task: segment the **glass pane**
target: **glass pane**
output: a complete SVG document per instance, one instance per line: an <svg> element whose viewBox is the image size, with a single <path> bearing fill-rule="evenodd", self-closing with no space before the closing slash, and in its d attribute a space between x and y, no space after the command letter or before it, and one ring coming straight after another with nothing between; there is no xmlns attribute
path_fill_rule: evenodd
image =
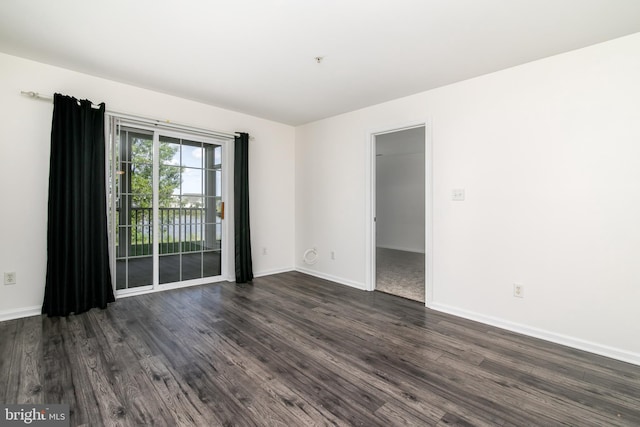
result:
<svg viewBox="0 0 640 427"><path fill-rule="evenodd" d="M181 238L180 229L181 220L180 197L174 196L167 199L167 203L169 206L159 208L160 237L159 250L161 255L168 254L180 253L179 243Z"/></svg>
<svg viewBox="0 0 640 427"><path fill-rule="evenodd" d="M152 194L153 190L152 184L153 172L153 168L151 164L145 163L131 163L130 178L130 190L126 192L133 194Z"/></svg>
<svg viewBox="0 0 640 427"><path fill-rule="evenodd" d="M184 195L182 198L182 205L183 209L189 209L193 213L198 213L198 214L202 211L204 204L204 198L196 195Z"/></svg>
<svg viewBox="0 0 640 427"><path fill-rule="evenodd" d="M201 143L192 141L182 140L182 166L192 167L197 168L202 168L203 164L204 150Z"/></svg>
<svg viewBox="0 0 640 427"><path fill-rule="evenodd" d="M180 255L165 255L159 257L159 284L171 283L180 281Z"/></svg>
<svg viewBox="0 0 640 427"><path fill-rule="evenodd" d="M117 227L116 244L116 259L126 258L129 252L128 251L127 238L129 231L129 227L119 226L121 227Z"/></svg>
<svg viewBox="0 0 640 427"><path fill-rule="evenodd" d="M202 241L203 250L220 250L220 244L221 240L218 231L218 224L213 223L203 224L203 243Z"/></svg>
<svg viewBox="0 0 640 427"><path fill-rule="evenodd" d="M178 221L180 213L180 197L172 197L168 199L168 206L164 206L159 208L159 220L160 224L178 224Z"/></svg>
<svg viewBox="0 0 640 427"><path fill-rule="evenodd" d="M203 211L202 216L203 214L203 221L208 223L212 223L216 222L216 218L220 217L221 209L221 201L216 198L208 197L204 198Z"/></svg>
<svg viewBox="0 0 640 427"><path fill-rule="evenodd" d="M151 256L153 252L152 251L152 225L142 225L140 226L131 227L131 237L130 256Z"/></svg>
<svg viewBox="0 0 640 427"><path fill-rule="evenodd" d="M191 252L200 250L200 242L202 239L202 224L201 209L187 208L182 209L184 221L183 223L184 231L182 243L183 252Z"/></svg>
<svg viewBox="0 0 640 427"><path fill-rule="evenodd" d="M221 251L208 251L203 253L203 277L217 276L221 275Z"/></svg>
<svg viewBox="0 0 640 427"><path fill-rule="evenodd" d="M222 176L220 170L206 170L204 174L205 176L205 188L205 195L210 196L222 196Z"/></svg>
<svg viewBox="0 0 640 427"><path fill-rule="evenodd" d="M169 200L171 196L180 196L181 178L181 170L183 169L178 166L160 165L159 170L159 206L163 207L166 206L171 206Z"/></svg>
<svg viewBox="0 0 640 427"><path fill-rule="evenodd" d="M222 196L222 171L218 169L215 173L215 177L216 177L214 194L213 195L220 197Z"/></svg>
<svg viewBox="0 0 640 427"><path fill-rule="evenodd" d="M145 135L130 133L130 151L131 149L130 158L132 163L146 163L151 164L153 161L153 140L151 135Z"/></svg>
<svg viewBox="0 0 640 427"><path fill-rule="evenodd" d="M216 276L221 275L221 224L213 223L207 223L203 225L203 273L204 277Z"/></svg>
<svg viewBox="0 0 640 427"><path fill-rule="evenodd" d="M181 165L180 152L180 140L176 138L172 138L160 136L159 141L159 158L160 164L180 166Z"/></svg>
<svg viewBox="0 0 640 427"><path fill-rule="evenodd" d="M122 131L119 137L116 138L117 152L120 160L124 161L130 158L130 148L128 142L127 144L128 138L128 134L126 131Z"/></svg>
<svg viewBox="0 0 640 427"><path fill-rule="evenodd" d="M153 199L152 194L135 194L128 197L130 203L129 208L131 212L139 212L143 210L152 210L152 201Z"/></svg>
<svg viewBox="0 0 640 427"><path fill-rule="evenodd" d="M222 146L218 145L215 145L214 152L214 163L215 167L221 167L222 163Z"/></svg>
<svg viewBox="0 0 640 427"><path fill-rule="evenodd" d="M118 290L127 288L127 263L126 259L121 260L116 260L116 289Z"/></svg>
<svg viewBox="0 0 640 427"><path fill-rule="evenodd" d="M182 255L182 280L186 280L195 279L203 277L202 274L202 255L201 251L196 253L188 253Z"/></svg>
<svg viewBox="0 0 640 427"><path fill-rule="evenodd" d="M216 240L218 243L218 249L221 249L220 243L222 238L222 225L221 223L217 223L216 225L215 223L216 229Z"/></svg>
<svg viewBox="0 0 640 427"><path fill-rule="evenodd" d="M158 203L160 207L178 207L180 204L173 204L176 200L171 196L180 196L180 166L174 166L160 165L159 172L159 177L160 185L158 189Z"/></svg>
<svg viewBox="0 0 640 427"><path fill-rule="evenodd" d="M202 185L203 181L203 173L202 169L188 168L184 167L186 168L182 168L182 195L203 195L203 189Z"/></svg>
<svg viewBox="0 0 640 427"><path fill-rule="evenodd" d="M205 163L204 167L208 169L213 169L220 168L221 164L221 145L205 144L204 148L205 152Z"/></svg>
<svg viewBox="0 0 640 427"><path fill-rule="evenodd" d="M128 274L128 288L150 285L152 284L153 276L153 263L151 257L144 257L140 258L132 258L127 260L128 266L127 270Z"/></svg>
<svg viewBox="0 0 640 427"><path fill-rule="evenodd" d="M119 171L121 171L117 175L117 182L119 194L130 194L130 185L131 167L130 163L121 163Z"/></svg>

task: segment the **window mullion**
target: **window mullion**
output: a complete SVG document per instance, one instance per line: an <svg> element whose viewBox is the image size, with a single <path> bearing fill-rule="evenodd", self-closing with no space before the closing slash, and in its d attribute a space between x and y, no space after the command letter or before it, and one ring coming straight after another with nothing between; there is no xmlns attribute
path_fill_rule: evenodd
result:
<svg viewBox="0 0 640 427"><path fill-rule="evenodd" d="M159 282L159 243L160 239L159 200L159 165L160 161L159 148L159 135L156 130L153 135L153 151L152 174L152 229L153 266L153 288L157 289Z"/></svg>

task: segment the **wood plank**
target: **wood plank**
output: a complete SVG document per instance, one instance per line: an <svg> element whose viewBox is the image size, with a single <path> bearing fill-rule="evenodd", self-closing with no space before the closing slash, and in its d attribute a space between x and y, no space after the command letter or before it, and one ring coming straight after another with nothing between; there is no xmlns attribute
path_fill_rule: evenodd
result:
<svg viewBox="0 0 640 427"><path fill-rule="evenodd" d="M2 398L2 402L14 404L17 403L19 383L20 383L22 355L22 341L19 337L19 333L22 329L23 319L18 320L12 320L0 323L0 384L4 384L0 397Z"/></svg>
<svg viewBox="0 0 640 427"><path fill-rule="evenodd" d="M155 356L139 360L143 372L154 380L152 383L156 391L152 396L156 396L156 398L164 403L173 415L176 425L181 426L199 426L221 424L223 421L216 417L216 414L211 411L197 399L197 393L186 384L180 374L168 366L161 356Z"/></svg>
<svg viewBox="0 0 640 427"><path fill-rule="evenodd" d="M207 342L209 348L214 348L225 354L230 362L235 365L253 379L259 387L275 400L277 406L298 420L294 425L345 425L322 407L317 407L312 404L313 399L307 399L301 394L287 386L281 379L264 364L262 355L258 354L248 353L240 346L232 340L214 330L209 331L201 331L200 339Z"/></svg>
<svg viewBox="0 0 640 427"><path fill-rule="evenodd" d="M150 424L169 425L174 424L175 421L163 401L146 399L146 397L156 391L147 376L139 375L141 371L135 355L118 331L107 321L108 317L106 311L92 310L86 314L85 318L94 325L95 339L100 354L100 358L108 374L109 384L114 394L122 402L126 402L126 413L135 425L146 425Z"/></svg>
<svg viewBox="0 0 640 427"><path fill-rule="evenodd" d="M42 320L43 316L35 316L23 319L23 331L21 335L22 343L22 355L21 378L18 394L17 402L23 404L38 404L45 403L43 400L43 372L41 368L43 363L43 354L42 347L43 343L42 328Z"/></svg>
<svg viewBox="0 0 640 427"><path fill-rule="evenodd" d="M86 313L76 316L68 316L63 335L64 339L68 346L67 350L70 357L74 390L76 398L76 406L71 408L71 422L76 425L83 424L95 425L125 423L129 421L124 404L115 394L109 384L109 376L100 362L96 340L91 331L87 331L86 326L83 321L86 317Z"/></svg>
<svg viewBox="0 0 640 427"><path fill-rule="evenodd" d="M78 406L76 400L72 373L71 362L64 342L63 331L66 326L66 318L43 318L43 360L44 382L44 403L57 404L69 404L72 412L71 417L76 418L77 414L73 413Z"/></svg>

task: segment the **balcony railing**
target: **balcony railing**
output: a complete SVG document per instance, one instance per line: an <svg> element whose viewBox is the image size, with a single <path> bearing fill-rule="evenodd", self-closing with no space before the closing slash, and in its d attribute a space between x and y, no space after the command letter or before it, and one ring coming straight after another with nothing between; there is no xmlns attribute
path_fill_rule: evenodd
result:
<svg viewBox="0 0 640 427"><path fill-rule="evenodd" d="M215 209L195 208L186 208L159 208L159 222L161 228L159 246L159 253L162 255L180 253L219 250L221 237L221 225ZM130 208L129 213L129 224L120 224L116 246L116 253L118 258L129 257L150 256L153 252L152 208ZM122 213L118 212L118 222Z"/></svg>

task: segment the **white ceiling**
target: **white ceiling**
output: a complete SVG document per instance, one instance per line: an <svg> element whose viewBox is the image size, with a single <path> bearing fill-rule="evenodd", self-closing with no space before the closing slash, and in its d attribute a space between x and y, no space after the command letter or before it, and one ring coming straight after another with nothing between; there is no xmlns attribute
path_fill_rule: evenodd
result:
<svg viewBox="0 0 640 427"><path fill-rule="evenodd" d="M0 51L11 54L281 122L297 125L342 113L640 31L640 0L225 0L0 0ZM319 65L313 58L317 56L325 57ZM37 82L24 90L37 90Z"/></svg>

